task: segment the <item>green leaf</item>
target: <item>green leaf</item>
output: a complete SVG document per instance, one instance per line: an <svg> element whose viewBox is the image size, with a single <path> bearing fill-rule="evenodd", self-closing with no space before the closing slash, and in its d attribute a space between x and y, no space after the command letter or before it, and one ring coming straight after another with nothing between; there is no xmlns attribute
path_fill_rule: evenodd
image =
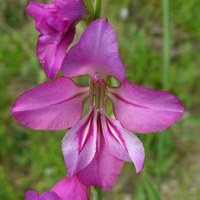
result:
<svg viewBox="0 0 200 200"><path fill-rule="evenodd" d="M136 185L136 199L139 200L146 200L146 197L144 189L145 189L143 186L143 184L139 183Z"/></svg>
<svg viewBox="0 0 200 200"><path fill-rule="evenodd" d="M144 177L145 181L145 186L149 199L157 200L161 200L160 194L158 192L154 185L151 181L147 176Z"/></svg>
<svg viewBox="0 0 200 200"><path fill-rule="evenodd" d="M171 156L167 159L163 160L162 164L160 166L161 169L161 173L163 173L167 171L177 159L178 156L176 154Z"/></svg>

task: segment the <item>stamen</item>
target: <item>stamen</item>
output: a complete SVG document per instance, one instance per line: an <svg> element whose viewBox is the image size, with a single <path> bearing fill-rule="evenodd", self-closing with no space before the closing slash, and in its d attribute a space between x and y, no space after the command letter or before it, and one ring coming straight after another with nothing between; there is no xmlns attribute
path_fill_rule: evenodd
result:
<svg viewBox="0 0 200 200"><path fill-rule="evenodd" d="M100 89L100 84L99 80L97 81L95 87L96 85L96 88L95 93L96 91L95 96L95 107L98 109L100 109L100 91L101 87Z"/></svg>
<svg viewBox="0 0 200 200"><path fill-rule="evenodd" d="M101 111L105 109L105 102L106 98L105 94L106 90L106 83L102 78L101 80L98 73L95 73L94 78L91 82L90 85L90 91L89 102L90 108L93 107L94 107L99 111Z"/></svg>
<svg viewBox="0 0 200 200"><path fill-rule="evenodd" d="M106 95L105 97L106 84L104 80L101 81L100 94L100 108L101 110L105 110L105 105Z"/></svg>
<svg viewBox="0 0 200 200"><path fill-rule="evenodd" d="M94 106L94 102L95 94L93 93L95 93L93 81L90 82L89 96L89 104L90 108Z"/></svg>

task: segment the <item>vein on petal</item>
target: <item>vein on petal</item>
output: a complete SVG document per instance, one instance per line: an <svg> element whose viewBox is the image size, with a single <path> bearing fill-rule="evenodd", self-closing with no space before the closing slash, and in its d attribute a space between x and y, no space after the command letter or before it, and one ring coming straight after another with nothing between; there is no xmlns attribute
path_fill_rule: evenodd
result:
<svg viewBox="0 0 200 200"><path fill-rule="evenodd" d="M13 112L19 112L32 111L40 109L42 109L57 105L61 104L74 99L78 97L80 97L87 93L88 92L81 92L69 98L59 102L54 103L47 105L40 107L42 106L31 109L25 109L21 110L18 108L17 110L16 107L13 109Z"/></svg>
<svg viewBox="0 0 200 200"><path fill-rule="evenodd" d="M110 91L110 94L114 96L114 97L127 104L137 107L147 109L154 109L159 111L170 112L177 112L181 113L183 112L182 110L178 110L166 108L164 109L157 107L153 107L141 105L134 103L128 101L119 95L115 93Z"/></svg>

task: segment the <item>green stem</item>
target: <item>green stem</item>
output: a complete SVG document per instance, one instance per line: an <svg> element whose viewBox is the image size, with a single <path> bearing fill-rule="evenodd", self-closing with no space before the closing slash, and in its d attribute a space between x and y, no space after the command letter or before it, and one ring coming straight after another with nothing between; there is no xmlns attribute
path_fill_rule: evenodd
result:
<svg viewBox="0 0 200 200"><path fill-rule="evenodd" d="M102 200L103 198L103 192L101 188L100 187L96 187L97 195L97 200Z"/></svg>
<svg viewBox="0 0 200 200"><path fill-rule="evenodd" d="M158 166L159 166L157 169L157 185L159 193L161 189L162 175L162 169L160 167L161 167L164 154L163 152L164 148L163 146L164 144L164 138L162 133L159 133L158 142Z"/></svg>
<svg viewBox="0 0 200 200"><path fill-rule="evenodd" d="M169 75L170 57L170 41L169 22L169 0L164 0L162 1L163 3L163 71L162 76L163 80L163 84L162 86L163 90L168 90L169 88ZM165 151L164 142L164 137L163 133L161 133L159 134L158 147L158 162L161 167L164 156L164 149ZM157 181L158 189L160 192L161 187L162 173L162 169L158 168L157 173Z"/></svg>
<svg viewBox="0 0 200 200"><path fill-rule="evenodd" d="M170 58L170 39L169 22L169 0L163 0L163 88L164 90L168 90L169 88L169 76Z"/></svg>
<svg viewBox="0 0 200 200"><path fill-rule="evenodd" d="M94 19L98 19L101 18L101 10L102 4L102 0L96 0L96 5L95 12Z"/></svg>
<svg viewBox="0 0 200 200"><path fill-rule="evenodd" d="M86 8L88 8L90 12L90 13L92 16L92 18L94 14L94 10L91 0L84 0L84 1Z"/></svg>

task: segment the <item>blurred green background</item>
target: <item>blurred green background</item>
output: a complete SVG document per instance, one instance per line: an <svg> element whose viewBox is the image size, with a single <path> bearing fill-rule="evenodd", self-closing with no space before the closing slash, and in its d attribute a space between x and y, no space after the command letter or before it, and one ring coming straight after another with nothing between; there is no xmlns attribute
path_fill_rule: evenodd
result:
<svg viewBox="0 0 200 200"><path fill-rule="evenodd" d="M126 163L115 187L109 192L104 195L104 199L125 200L154 200L158 199L169 200L200 200L200 89L200 4L199 0L183 0L169 1L169 28L163 29L163 14L167 9L166 4L163 8L163 1L153 0L108 0L103 2L103 16L107 18L117 32L121 57L127 68L127 78L134 83L155 89L160 89L164 88L178 96L181 100L185 108L185 114L182 120L164 132L140 136L145 146L146 156L144 169L140 174L136 174L133 164ZM38 33L34 30L35 25L25 12L25 8L28 4L28 0L0 0L0 7L0 110L0 200L17 200L23 199L26 190L35 189L41 193L49 189L60 179L67 175L61 152L61 141L66 131L51 132L47 131L33 131L18 124L11 116L10 109L16 98L26 90L39 84L46 80L43 71L38 63L35 53L35 49ZM168 55L170 46L170 61L168 70ZM77 32L80 33L83 29L80 25ZM170 44L167 38L168 31L170 35ZM165 46L163 41L165 31Z"/></svg>

